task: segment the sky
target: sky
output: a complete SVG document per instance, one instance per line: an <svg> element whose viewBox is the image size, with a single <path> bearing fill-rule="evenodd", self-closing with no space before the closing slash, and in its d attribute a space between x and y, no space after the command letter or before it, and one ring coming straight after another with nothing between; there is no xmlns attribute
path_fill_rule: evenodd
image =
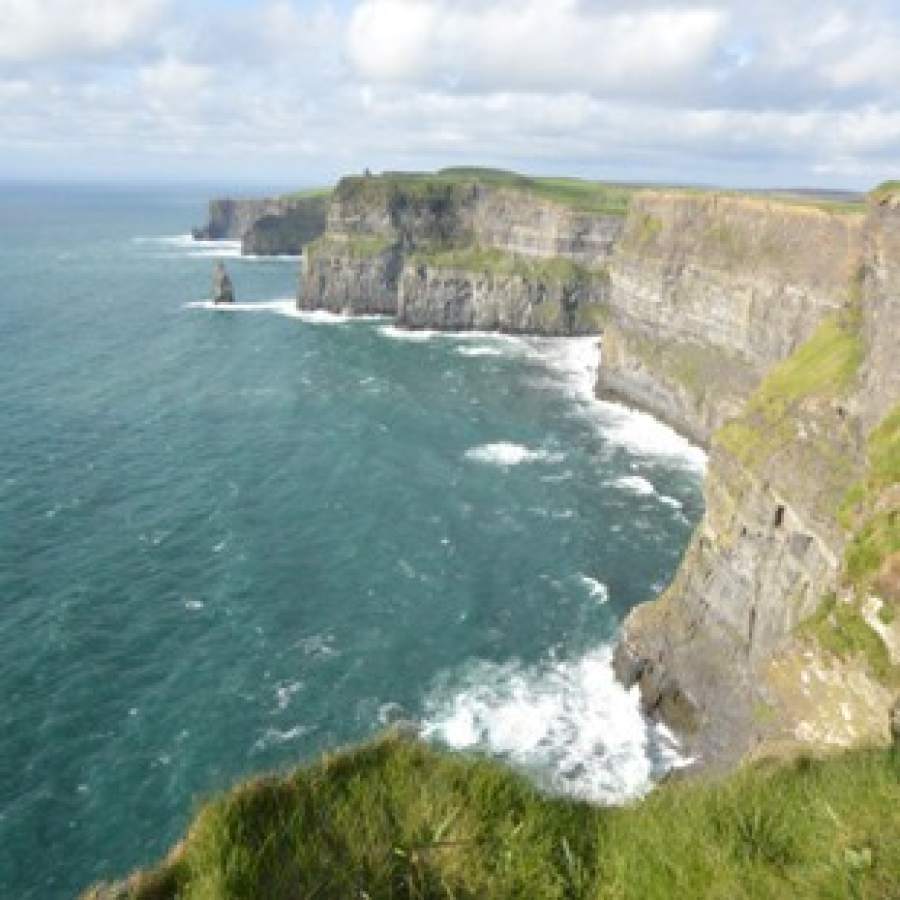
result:
<svg viewBox="0 0 900 900"><path fill-rule="evenodd" d="M534 174L566 174L613 180L774 187L866 188L900 174L900 0L714 0L693 2L638 0L206 0L0 0L0 180L181 181L309 186L330 183L342 174L370 169L428 169L467 164L500 166Z"/></svg>

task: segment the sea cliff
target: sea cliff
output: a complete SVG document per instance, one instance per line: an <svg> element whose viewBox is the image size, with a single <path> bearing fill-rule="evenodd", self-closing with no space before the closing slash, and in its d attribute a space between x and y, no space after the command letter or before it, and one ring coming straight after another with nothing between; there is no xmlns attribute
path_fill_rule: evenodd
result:
<svg viewBox="0 0 900 900"><path fill-rule="evenodd" d="M266 255L295 255L300 253L303 246L319 237L325 230L326 215L329 199L327 191L263 198L215 198L209 202L208 222L203 226L193 229L192 234L196 240L240 240L243 254Z"/></svg>
<svg viewBox="0 0 900 900"><path fill-rule="evenodd" d="M329 210L325 236L311 246L297 304L304 309L324 308L339 312L377 311L396 315L400 325L414 328L492 329L543 334L597 334L609 284L607 265L624 222L624 191L584 188L588 183L531 179L483 170L446 170L433 176L402 174L346 178L338 184Z"/></svg>
<svg viewBox="0 0 900 900"><path fill-rule="evenodd" d="M748 756L888 740L888 712L900 687L900 633L894 572L900 547L900 394L897 364L886 347L900 335L900 282L897 278L899 211L893 197L874 193L865 213L751 208L744 227L770 216L754 234L781 233L789 255L774 242L766 259L744 249L724 276L721 256L709 255L709 270L696 258L667 282L657 297L678 296L690 309L695 286L725 279L748 288L709 301L710 345L727 354L748 372L743 391L761 371L766 373L747 396L713 377L705 377L699 403L691 388L692 377L651 352L641 352L641 383L676 385L654 409L674 421L682 415L712 446L705 488L706 512L673 582L658 600L634 608L624 625L617 666L626 683L639 682L647 711L676 725L689 749L707 764L726 765ZM642 291L620 284L616 300L623 319L640 309L641 323L625 331L624 341L637 340L648 317ZM600 390L611 380L627 397L631 388L616 355L601 366ZM742 248L734 217L737 201L726 200L723 221L737 233L734 246ZM722 307L730 300L735 327L723 328ZM749 279L748 260L759 271L757 280Z"/></svg>
<svg viewBox="0 0 900 900"><path fill-rule="evenodd" d="M895 189L875 190L867 202L838 203L824 198L673 189L641 190L525 178L483 170L446 170L433 176L401 174L343 179L333 195L324 236L311 245L297 303L301 308L390 314L408 328L484 329L552 335L603 334L597 394L650 411L710 450L705 514L673 582L657 600L637 607L626 620L616 660L621 679L641 686L646 711L674 725L699 761L713 766L788 748L887 740L888 711L899 688L900 632L894 614L898 543L895 411L900 399L900 371L893 350L900 327L900 210ZM863 575L852 553L868 555ZM873 470L890 472L874 486Z"/></svg>

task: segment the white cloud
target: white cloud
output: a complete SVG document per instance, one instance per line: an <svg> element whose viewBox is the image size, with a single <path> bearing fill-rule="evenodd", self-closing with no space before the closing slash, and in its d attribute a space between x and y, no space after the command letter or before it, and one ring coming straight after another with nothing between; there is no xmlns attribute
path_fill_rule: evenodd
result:
<svg viewBox="0 0 900 900"><path fill-rule="evenodd" d="M212 82L214 77L213 71L209 66L187 63L173 57L168 57L152 65L144 67L139 71L139 82L144 93L151 106L163 108L193 106Z"/></svg>
<svg viewBox="0 0 900 900"><path fill-rule="evenodd" d="M147 30L158 23L168 0L0 0L0 61L15 62L28 62L63 56L85 56L100 55L118 50L145 36Z"/></svg>
<svg viewBox="0 0 900 900"><path fill-rule="evenodd" d="M488 5L437 0L363 0L352 15L348 30L348 54L363 79L456 85L469 90L519 89L528 90L580 88L600 92L614 90L629 93L651 89L666 92L698 74L711 55L726 22L724 12L706 6L653 8L624 11L597 10L575 0L506 0Z"/></svg>
<svg viewBox="0 0 900 900"><path fill-rule="evenodd" d="M424 168L466 162L614 178L730 183L872 183L900 171L900 13L894 0L859 0L851 11L840 0L756 0L752 19L738 0L354 0L246 0L240 3L135 0L0 0L0 114L0 165L6 172L27 171L49 159L143 172L241 173L263 177L277 171L305 183L363 168Z"/></svg>

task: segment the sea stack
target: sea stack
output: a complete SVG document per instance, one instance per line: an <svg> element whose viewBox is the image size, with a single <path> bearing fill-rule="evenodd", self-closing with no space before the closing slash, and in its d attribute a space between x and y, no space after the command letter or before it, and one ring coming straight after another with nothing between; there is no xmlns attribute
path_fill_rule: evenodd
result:
<svg viewBox="0 0 900 900"><path fill-rule="evenodd" d="M230 278L223 263L220 261L216 263L213 274L213 302L217 304L234 303L234 297L233 286Z"/></svg>

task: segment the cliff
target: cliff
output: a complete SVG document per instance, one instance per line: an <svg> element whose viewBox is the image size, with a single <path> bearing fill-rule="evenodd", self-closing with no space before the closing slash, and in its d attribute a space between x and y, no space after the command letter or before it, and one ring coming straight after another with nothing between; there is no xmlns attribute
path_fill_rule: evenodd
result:
<svg viewBox="0 0 900 900"><path fill-rule="evenodd" d="M648 279L630 256L641 242L627 235L612 267L615 337L627 350L603 360L599 385L645 397L647 383L658 392L646 405L673 421L680 416L712 446L705 491L706 512L672 584L659 599L635 608L625 623L616 663L623 680L640 684L646 710L675 724L691 750L707 763L725 765L748 754L766 754L803 746L843 745L888 739L886 714L900 688L900 626L897 621L900 532L900 367L890 353L900 332L900 208L890 199L872 200L866 213L781 208L776 204L730 198L650 197L635 205L647 219ZM709 343L747 375L737 391L727 380L722 391L713 366L693 390L693 377L671 363L672 349L656 357L651 344L697 342L703 308L709 321ZM667 226L693 205L693 212L666 241ZM709 236L712 227L727 228L728 242ZM762 370L767 373L747 396L747 387Z"/></svg>
<svg viewBox="0 0 900 900"><path fill-rule="evenodd" d="M265 198L218 198L210 201L207 225L192 230L194 238L200 240L241 240L243 253L262 255L299 254L303 246L317 238L324 232L329 199L326 191Z"/></svg>
<svg viewBox="0 0 900 900"><path fill-rule="evenodd" d="M863 212L838 212L813 206L755 197L680 191L645 191L634 195L621 238L610 261L610 319L604 333L604 363L597 389L601 396L635 402L707 446L712 433L728 418L738 413L753 387L774 363L784 358L812 333L819 320L845 303L847 287L860 261Z"/></svg>
<svg viewBox="0 0 900 900"><path fill-rule="evenodd" d="M578 181L524 178L490 170L446 170L435 175L398 174L341 180L328 211L326 235L312 246L297 305L339 311L378 311L396 315L398 324L413 328L494 329L506 331L554 334L597 333L610 283L606 266L622 228L625 191Z"/></svg>
<svg viewBox="0 0 900 900"><path fill-rule="evenodd" d="M876 190L866 205L815 198L683 190L639 190L466 171L343 179L329 208L326 234L311 247L300 299L301 307L390 314L409 328L484 329L545 334L603 334L597 395L640 406L710 449L705 513L674 581L658 600L635 609L625 624L616 662L623 681L640 683L646 711L675 725L689 748L708 764L728 764L745 755L805 744L820 745L887 739L887 711L900 685L900 631L893 614L900 588L895 410L900 402L900 368L894 358L900 327L900 203L895 189Z"/></svg>

